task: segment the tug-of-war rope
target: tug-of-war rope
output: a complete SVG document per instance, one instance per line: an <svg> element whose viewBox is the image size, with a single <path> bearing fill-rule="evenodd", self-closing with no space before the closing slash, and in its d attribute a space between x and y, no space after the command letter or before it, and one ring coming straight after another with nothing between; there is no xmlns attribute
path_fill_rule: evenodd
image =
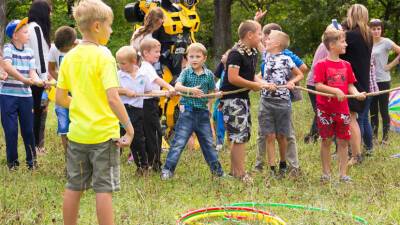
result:
<svg viewBox="0 0 400 225"><path fill-rule="evenodd" d="M189 93L178 92L177 95L186 97L201 98L215 98L222 95L223 96L234 94L250 90L246 88L242 88L232 91L228 91L217 93L204 94L199 96L195 96ZM296 86L293 88L303 91L308 92L312 94L324 96L329 97L335 97L335 95L318 91L313 90L300 86ZM135 97L165 97L169 96L169 92L167 91L159 91L161 92L153 93L135 94L134 98ZM366 96L376 96L392 92L398 90L400 90L400 86L387 90L374 92L366 93ZM355 98L358 96L356 95L345 95L345 98ZM277 89L283 88L287 88L286 84L281 86L277 86Z"/></svg>
<svg viewBox="0 0 400 225"><path fill-rule="evenodd" d="M348 217L361 224L369 224L366 220L356 215L315 207L295 204L277 203L265 203L246 202L242 203L236 203L220 207L216 207L204 208L191 211L188 212L179 218L176 223L178 225L206 225L202 221L212 222L211 220L218 218L228 221L234 221L240 223L242 221L254 221L263 222L264 224L281 225L286 225L285 221L273 214L256 208L257 207L263 207L286 208L292 210L300 210L304 211L326 213L338 216Z"/></svg>

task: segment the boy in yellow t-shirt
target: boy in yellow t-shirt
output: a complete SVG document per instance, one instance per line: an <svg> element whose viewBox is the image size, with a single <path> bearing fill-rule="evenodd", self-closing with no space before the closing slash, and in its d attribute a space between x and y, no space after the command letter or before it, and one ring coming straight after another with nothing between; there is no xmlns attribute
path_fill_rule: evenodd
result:
<svg viewBox="0 0 400 225"><path fill-rule="evenodd" d="M96 211L99 224L113 224L112 193L120 189L119 174L119 147L129 146L133 137L133 128L125 109L118 95L119 84L118 80L115 60L110 53L105 51L100 45L106 45L112 31L111 26L113 18L113 13L110 7L105 4L100 0L82 0L74 9L73 16L82 35L82 42L66 54L61 64L56 94L56 103L63 107L69 108L71 121L67 135L69 140L67 152L67 174L68 179L64 195L63 212L64 224L76 224L78 215L80 198L83 191L92 187L96 194ZM119 138L119 120L126 131L125 137ZM73 97L67 96L69 91Z"/></svg>

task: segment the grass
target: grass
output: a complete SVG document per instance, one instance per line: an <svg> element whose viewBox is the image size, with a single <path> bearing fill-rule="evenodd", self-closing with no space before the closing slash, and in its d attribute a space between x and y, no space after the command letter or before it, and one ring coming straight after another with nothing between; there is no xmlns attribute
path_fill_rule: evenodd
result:
<svg viewBox="0 0 400 225"><path fill-rule="evenodd" d="M399 159L390 159L390 155L400 152L400 139L397 134L391 133L389 146L376 146L374 156L366 159L363 163L348 171L355 181L351 184L342 184L337 181L337 161L333 161L336 177L332 183L324 185L319 182L321 171L319 152L319 144L304 144L302 140L310 126L312 113L308 97L304 96L304 100L294 104L293 115L298 143L299 154L303 175L296 179L288 178L279 181L269 178L266 172L254 176L254 185L246 185L234 179L212 179L200 151L185 151L180 161L173 180L165 182L161 181L158 174L152 174L147 177L135 177L135 166L127 165L127 149L123 153L121 173L122 190L114 194L115 221L119 224L174 224L181 214L191 209L213 206L218 206L238 202L256 202L260 203L275 202L301 204L325 208L330 210L355 214L364 218L371 224L400 224L400 186ZM56 135L56 117L52 106L48 116L46 135L46 147L49 153L39 158L40 168L32 173L22 166L17 172L9 172L6 167L4 138L1 134L0 145L0 180L0 224L62 224L62 199L65 182L63 150L59 139ZM334 213L317 213L279 208L264 208L265 210L272 211L290 224L358 224L347 217L342 217ZM81 200L79 224L96 224L94 192L88 190ZM247 146L247 169L251 170L255 163L258 95L252 94L252 105L253 127L251 140ZM229 152L225 150L219 154L224 170L229 171ZM20 139L19 151L21 162L25 157L22 142ZM219 220L216 224L238 224Z"/></svg>

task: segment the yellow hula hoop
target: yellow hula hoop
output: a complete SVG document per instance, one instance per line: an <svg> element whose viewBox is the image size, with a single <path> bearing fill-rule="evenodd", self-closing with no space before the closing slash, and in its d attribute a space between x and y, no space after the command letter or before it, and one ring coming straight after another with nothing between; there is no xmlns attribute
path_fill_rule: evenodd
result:
<svg viewBox="0 0 400 225"><path fill-rule="evenodd" d="M283 220L276 216L266 215L260 213L254 212L227 212L221 211L223 212L211 212L203 213L196 215L193 216L185 220L182 224L187 225L202 225L203 223L196 222L203 219L219 217L223 218L242 219L239 217L246 217L246 221L256 221L265 222L266 224L277 225L286 225L286 224Z"/></svg>

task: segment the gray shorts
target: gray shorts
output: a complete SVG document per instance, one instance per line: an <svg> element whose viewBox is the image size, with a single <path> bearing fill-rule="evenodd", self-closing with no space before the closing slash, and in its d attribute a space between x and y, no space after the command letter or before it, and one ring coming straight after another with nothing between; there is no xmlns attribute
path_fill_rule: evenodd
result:
<svg viewBox="0 0 400 225"><path fill-rule="evenodd" d="M97 193L108 193L120 190L120 153L119 149L111 139L109 141L98 144L81 144L71 141L68 142L67 155L67 181L66 188L75 191L83 191L92 188Z"/></svg>
<svg viewBox="0 0 400 225"><path fill-rule="evenodd" d="M290 136L290 132L291 106L291 102L287 100L271 99L261 98L259 106L258 122L259 124L259 135L264 136L268 134L280 134L288 137Z"/></svg>
<svg viewBox="0 0 400 225"><path fill-rule="evenodd" d="M250 108L250 104L248 99L235 98L233 99L225 99L221 100L223 116L224 121L225 125L230 141L234 143L245 143L249 141L250 137L251 125Z"/></svg>

